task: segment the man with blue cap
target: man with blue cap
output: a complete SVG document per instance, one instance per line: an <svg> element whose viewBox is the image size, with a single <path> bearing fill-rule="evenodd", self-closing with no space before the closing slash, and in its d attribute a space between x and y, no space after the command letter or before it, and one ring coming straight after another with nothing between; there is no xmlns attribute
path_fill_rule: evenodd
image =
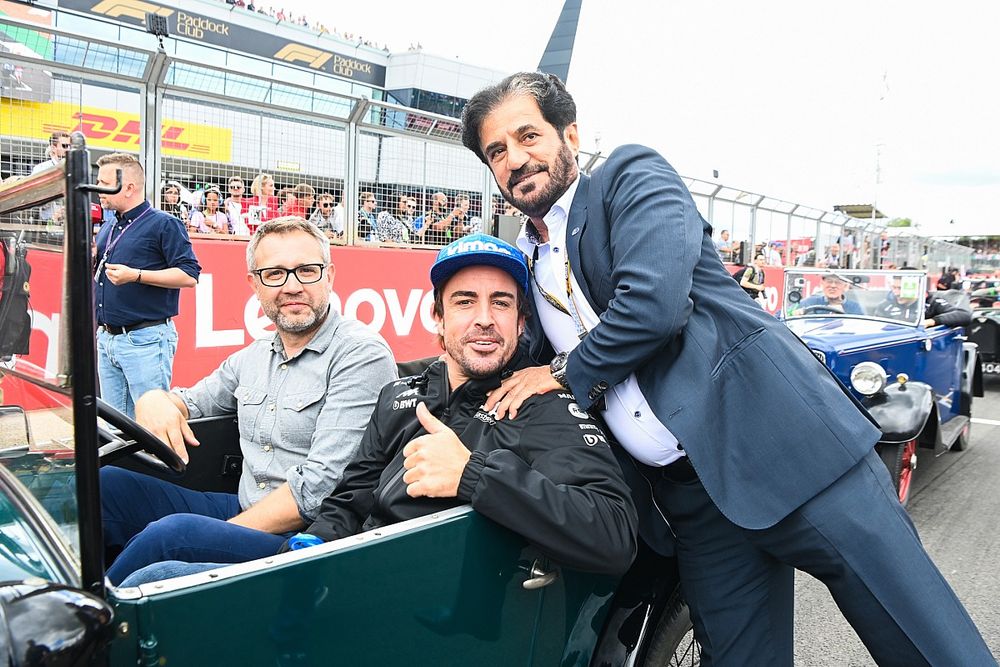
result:
<svg viewBox="0 0 1000 667"><path fill-rule="evenodd" d="M632 502L602 425L577 407L572 394L552 392L524 402L519 420L497 420L482 407L488 392L500 385L501 378L528 364L518 345L527 313L528 267L521 251L501 239L484 234L472 234L443 247L430 271L435 297L433 313L444 354L421 374L393 382L383 389L359 450L334 492L323 502L317 519L305 532L327 541L467 503L492 520L524 536L554 560L577 569L618 574L628 569L636 550L636 517Z"/></svg>

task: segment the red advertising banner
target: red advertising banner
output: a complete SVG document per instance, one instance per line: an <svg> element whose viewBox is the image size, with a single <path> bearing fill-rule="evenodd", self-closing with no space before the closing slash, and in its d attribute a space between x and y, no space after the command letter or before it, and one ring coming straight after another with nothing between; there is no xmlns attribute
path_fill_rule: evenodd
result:
<svg viewBox="0 0 1000 667"><path fill-rule="evenodd" d="M780 266L764 266L765 279L764 283L765 287L764 293L766 300L765 310L773 315L777 315L781 306L784 283L784 269ZM742 267L738 265L726 263L725 267L731 274L735 274Z"/></svg>
<svg viewBox="0 0 1000 667"><path fill-rule="evenodd" d="M432 317L433 293L427 273L437 253L431 250L385 249L333 246L331 250L336 273L331 304L341 313L364 322L379 332L391 347L397 360L409 360L439 354ZM227 356L259 338L271 338L274 326L263 314L246 278L246 242L228 240L194 239L194 248L203 269L196 288L181 290L180 315L174 320L179 334L179 347L174 363L173 383L177 386L190 386L216 368ZM23 358L54 376L58 368L61 297L62 254L32 249L27 258L32 267L31 298L33 325L29 354Z"/></svg>

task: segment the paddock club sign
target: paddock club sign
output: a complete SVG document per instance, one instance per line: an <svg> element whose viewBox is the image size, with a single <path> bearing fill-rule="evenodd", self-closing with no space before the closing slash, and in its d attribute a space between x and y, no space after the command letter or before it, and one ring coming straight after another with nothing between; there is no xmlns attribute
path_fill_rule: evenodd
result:
<svg viewBox="0 0 1000 667"><path fill-rule="evenodd" d="M103 16L130 25L144 26L147 12L167 18L170 36L180 37L302 66L359 82L381 87L385 82L385 66L290 41L280 36L246 27L227 21L142 0L57 0L60 8Z"/></svg>

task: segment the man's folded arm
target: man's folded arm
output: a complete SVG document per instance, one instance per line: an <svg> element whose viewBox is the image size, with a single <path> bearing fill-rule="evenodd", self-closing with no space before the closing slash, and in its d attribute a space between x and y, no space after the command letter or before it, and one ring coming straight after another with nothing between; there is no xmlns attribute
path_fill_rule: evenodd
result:
<svg viewBox="0 0 1000 667"><path fill-rule="evenodd" d="M703 221L682 180L668 163L651 149L630 147L617 150L602 169L603 177L595 177L592 187L603 187L605 191L589 196L592 204L596 197L606 202L611 226L612 283L617 287L599 323L569 356L567 379L582 408L587 411L594 401L588 398L590 389L601 382L612 387L634 372L685 327L692 308L690 295L695 267L700 257L704 232Z"/></svg>

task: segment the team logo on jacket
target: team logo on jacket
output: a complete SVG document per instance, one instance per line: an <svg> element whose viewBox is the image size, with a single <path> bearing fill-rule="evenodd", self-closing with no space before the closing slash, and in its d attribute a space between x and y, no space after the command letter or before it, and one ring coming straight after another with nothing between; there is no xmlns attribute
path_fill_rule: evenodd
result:
<svg viewBox="0 0 1000 667"><path fill-rule="evenodd" d="M580 409L578 405L574 401L567 404L567 408L570 414L579 419L588 419L590 418L588 414Z"/></svg>
<svg viewBox="0 0 1000 667"><path fill-rule="evenodd" d="M601 443L608 444L604 436L600 434L583 433L583 439L586 445L591 446L595 446Z"/></svg>
<svg viewBox="0 0 1000 667"><path fill-rule="evenodd" d="M487 412L483 410L478 410L474 416L474 418L486 424L491 425L496 425L496 419L495 414L491 412Z"/></svg>

